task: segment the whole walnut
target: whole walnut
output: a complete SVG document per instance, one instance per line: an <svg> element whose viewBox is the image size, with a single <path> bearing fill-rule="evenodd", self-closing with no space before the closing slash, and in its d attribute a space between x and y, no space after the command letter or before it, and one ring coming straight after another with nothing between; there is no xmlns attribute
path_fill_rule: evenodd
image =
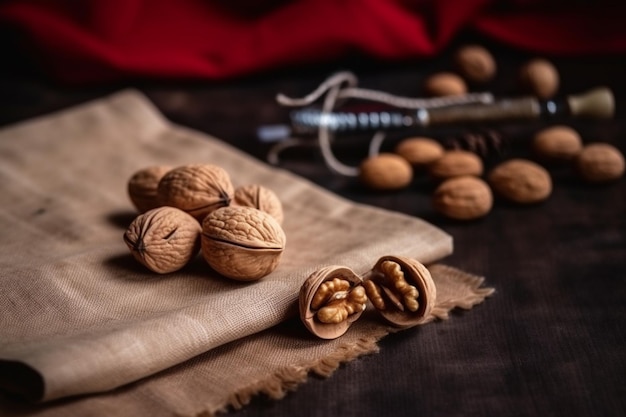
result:
<svg viewBox="0 0 626 417"><path fill-rule="evenodd" d="M177 208L167 206L163 206L148 211L136 217L126 231L123 237L134 258L149 269L157 273L163 274L177 271L189 263L198 254L200 247L200 240L201 226L192 216Z"/></svg>
<svg viewBox="0 0 626 417"><path fill-rule="evenodd" d="M448 179L441 183L436 189L433 195L433 206L436 211L447 217L459 220L471 220L483 217L489 213L493 205L493 197L492 192L487 183L478 177L470 176L461 176Z"/></svg>
<svg viewBox="0 0 626 417"><path fill-rule="evenodd" d="M141 214L149 210L161 206L157 193L158 184L161 179L171 168L170 166L160 166L150 166L136 171L130 178L127 185L128 194L131 201Z"/></svg>
<svg viewBox="0 0 626 417"><path fill-rule="evenodd" d="M578 174L586 181L590 183L601 183L613 181L621 177L625 171L625 160L623 155L617 148L610 144L606 143L593 143L585 146L575 159L575 168Z"/></svg>
<svg viewBox="0 0 626 417"><path fill-rule="evenodd" d="M213 269L225 277L242 281L252 281L260 279L272 272L278 265L286 244L286 236L279 223L271 215L255 208L242 206L231 206L218 209L206 216L202 224L201 250L204 258Z"/></svg>
<svg viewBox="0 0 626 417"><path fill-rule="evenodd" d="M227 172L219 166L210 164L191 164L175 168L166 173L160 181L157 190L158 198L162 204L178 208L187 212L201 222L206 215L219 208L230 205L234 194L234 188Z"/></svg>
<svg viewBox="0 0 626 417"><path fill-rule="evenodd" d="M479 45L467 45L458 49L454 57L456 68L464 77L471 81L478 82L484 82L488 81L494 77L497 69L495 60L491 53L485 48Z"/></svg>
<svg viewBox="0 0 626 417"><path fill-rule="evenodd" d="M279 224L282 224L284 218L284 214L281 201L274 191L273 191L268 188L258 184L252 184L241 186L236 188L234 194L234 204L242 206L246 206L256 208L269 214L277 220Z"/></svg>
<svg viewBox="0 0 626 417"><path fill-rule="evenodd" d="M424 81L424 88L427 94L431 96L441 96L462 95L467 93L468 89L464 80L459 76L450 72L442 72L431 75Z"/></svg>
<svg viewBox="0 0 626 417"><path fill-rule="evenodd" d="M548 60L540 58L536 58L529 61L522 66L520 70L520 80L523 89L542 99L548 99L555 95L559 87L560 81L559 73L554 65Z"/></svg>
<svg viewBox="0 0 626 417"><path fill-rule="evenodd" d="M531 145L534 154L540 159L546 161L567 161L572 160L575 156L579 154L583 147L583 143L581 137L575 130L568 126L560 125L539 130L534 136Z"/></svg>
<svg viewBox="0 0 626 417"><path fill-rule="evenodd" d="M484 168L482 160L473 152L462 150L448 150L438 159L429 166L429 173L434 179L441 180L459 176L471 175L476 176L482 175Z"/></svg>
<svg viewBox="0 0 626 417"><path fill-rule="evenodd" d="M550 175L547 170L538 164L529 160L519 158L506 161L501 163L492 169L488 176L488 181L494 191L502 197L513 202L523 204L530 204L539 202L548 198L552 190L552 181Z"/></svg>
<svg viewBox="0 0 626 417"><path fill-rule="evenodd" d="M445 151L442 145L438 142L436 140L424 137L413 137L411 138L406 138L397 144L394 151L396 153L405 159L413 166L420 169L426 167L441 157Z"/></svg>
<svg viewBox="0 0 626 417"><path fill-rule="evenodd" d="M395 190L403 188L409 185L413 178L413 171L411 165L405 159L398 155L390 153L381 153L379 155L367 158L360 164L359 171L359 176L362 183L371 188L377 190Z"/></svg>

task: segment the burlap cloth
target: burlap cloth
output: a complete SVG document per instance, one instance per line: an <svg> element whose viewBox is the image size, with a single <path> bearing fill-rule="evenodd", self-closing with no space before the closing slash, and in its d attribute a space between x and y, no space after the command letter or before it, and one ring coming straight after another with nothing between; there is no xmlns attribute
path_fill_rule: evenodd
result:
<svg viewBox="0 0 626 417"><path fill-rule="evenodd" d="M5 393L0 402L1 415L181 416L208 415L245 404L253 394L265 393L276 399L306 379L309 371L327 376L342 362L376 350L376 342L392 330L371 314L363 316L344 337L327 342L308 335L296 316L297 294L303 280L316 269L329 264L346 265L361 274L369 270L381 255L411 256L430 266L438 290L437 305L433 317L445 318L453 307L470 308L493 291L482 286L483 279L444 265L431 265L452 252L452 237L420 219L347 201L289 173L268 166L208 135L168 123L141 93L130 90L67 110L0 130L0 387L34 401L28 404ZM136 214L126 194L126 182L134 171L152 164L176 165L199 162L217 163L229 172L235 185L258 183L275 190L284 204L287 247L277 271L255 283L238 283L213 275L200 257L179 273L155 275L133 261L122 239L123 231Z"/></svg>

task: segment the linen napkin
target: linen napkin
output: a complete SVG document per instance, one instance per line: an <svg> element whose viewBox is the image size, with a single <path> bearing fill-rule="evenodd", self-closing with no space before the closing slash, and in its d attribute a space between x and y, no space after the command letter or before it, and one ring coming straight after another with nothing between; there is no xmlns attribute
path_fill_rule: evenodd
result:
<svg viewBox="0 0 626 417"><path fill-rule="evenodd" d="M0 130L0 268L0 386L43 405L28 405L10 402L0 403L0 409L18 415L66 415L69 411L96 410L104 416L113 409L137 416L212 414L229 406L240 406L260 391L278 398L290 387L305 380L307 372L329 373L342 361L376 350L376 341L393 330L375 320L361 320L343 338L323 342L307 336L297 320L297 294L305 278L322 266L339 263L364 274L383 255L409 256L429 265L452 253L452 237L419 218L350 202L284 170L273 168L209 135L169 123L139 91L127 90L80 106ZM150 165L163 164L175 166L189 163L215 163L229 172L235 185L261 184L275 191L284 205L287 245L278 269L258 282L246 283L228 280L212 272L200 256L180 272L157 276L134 261L122 239L123 232L136 214L126 193L126 183L134 171ZM445 318L451 307L470 308L492 292L491 288L481 288L482 279L447 266L432 266L439 294L433 317ZM51 399L101 393L46 404Z"/></svg>

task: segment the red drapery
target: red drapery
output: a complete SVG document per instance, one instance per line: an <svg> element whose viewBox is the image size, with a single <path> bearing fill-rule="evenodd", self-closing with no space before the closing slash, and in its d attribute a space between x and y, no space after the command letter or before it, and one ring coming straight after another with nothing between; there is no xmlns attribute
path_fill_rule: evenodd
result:
<svg viewBox="0 0 626 417"><path fill-rule="evenodd" d="M5 0L0 2L0 24L5 32L49 74L63 82L82 83L118 80L132 77L155 78L218 79L248 74L287 65L299 65L339 58L344 54L356 52L382 59L406 59L432 56L445 47L460 31L471 30L504 43L541 54L577 55L590 54L626 54L626 5L612 5L620 2L513 0L214 0Z"/></svg>

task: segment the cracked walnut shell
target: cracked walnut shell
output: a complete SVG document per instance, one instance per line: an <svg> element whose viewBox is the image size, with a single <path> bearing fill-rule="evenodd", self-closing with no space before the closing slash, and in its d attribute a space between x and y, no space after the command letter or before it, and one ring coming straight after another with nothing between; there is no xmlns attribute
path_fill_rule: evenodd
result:
<svg viewBox="0 0 626 417"><path fill-rule="evenodd" d="M410 327L426 322L432 318L430 314L435 303L437 294L435 284L429 271L425 265L414 259L396 256L384 256L378 260L371 272L364 279L363 285L370 301L376 309L388 322L397 327L403 328Z"/></svg>
<svg viewBox="0 0 626 417"><path fill-rule="evenodd" d="M278 265L286 243L286 236L279 223L270 215L260 210L251 207L239 206L231 206L218 209L207 215L202 224L201 249L203 257L212 268L225 277L242 281L252 281L257 280L271 273Z"/></svg>
<svg viewBox="0 0 626 417"><path fill-rule="evenodd" d="M227 172L219 166L208 164L191 164L172 169L162 177L158 185L157 192L161 204L176 207L187 212L201 222L206 215L219 208L230 205L234 192L234 188Z"/></svg>
<svg viewBox="0 0 626 417"><path fill-rule="evenodd" d="M163 206L148 211L136 217L126 231L123 237L134 258L153 272L164 274L179 270L195 257L199 250L201 228L199 223L190 215L183 211L173 207Z"/></svg>
<svg viewBox="0 0 626 417"><path fill-rule="evenodd" d="M300 317L306 328L313 334L323 339L331 339L338 338L346 332L354 321L358 319L365 309L367 298L364 289L361 285L361 279L350 268L334 265L323 268L310 275L301 287L299 294L299 305Z"/></svg>

